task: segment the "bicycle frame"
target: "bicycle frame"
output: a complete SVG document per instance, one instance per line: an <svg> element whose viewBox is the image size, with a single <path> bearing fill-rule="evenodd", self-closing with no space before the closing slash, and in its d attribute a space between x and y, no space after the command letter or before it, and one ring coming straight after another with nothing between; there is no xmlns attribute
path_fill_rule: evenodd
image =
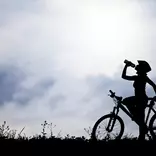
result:
<svg viewBox="0 0 156 156"><path fill-rule="evenodd" d="M118 116L119 110L120 109L128 115L135 123L139 125L139 123L134 119L132 115L128 110L123 104L122 101L121 101L117 99L119 97L116 96L113 98L115 103L116 103L116 106L114 106L113 110L114 111L110 112L116 116L117 114ZM145 123L147 127L147 123L149 119L149 117L151 113L152 110L155 115L156 113L156 112L154 108L153 107L154 103L153 98L148 98L149 101L150 99L150 104L148 104L146 108L150 107L149 108L147 114L145 118ZM115 119L114 122L115 124Z"/></svg>
<svg viewBox="0 0 156 156"><path fill-rule="evenodd" d="M105 115L98 119L93 128L92 137L97 139L99 134L106 135L106 137L110 135L111 135L116 138L120 139L122 136L124 132L124 122L120 116L118 115L120 110L120 109L135 122L139 127L144 125L140 125L139 122L135 116L134 117L123 102L122 97L116 96L114 91L109 90L109 91L111 94L108 95L114 100L115 106L113 107L113 111L108 114ZM145 117L144 126L146 135L151 139L151 137L156 138L156 132L155 134L156 127L154 123L156 120L156 110L153 106L155 105L156 100L156 96L148 98L148 102L146 107L145 110ZM103 130L103 125L102 128L101 128L100 124L104 121L106 121L106 125ZM117 132L119 131L120 132L116 134L116 126L120 128ZM96 132L100 133L96 135ZM99 130L101 129L101 133ZM103 132L104 130L104 134ZM146 109L147 108L149 109ZM148 133L149 132L151 133ZM100 138L101 140L101 137Z"/></svg>

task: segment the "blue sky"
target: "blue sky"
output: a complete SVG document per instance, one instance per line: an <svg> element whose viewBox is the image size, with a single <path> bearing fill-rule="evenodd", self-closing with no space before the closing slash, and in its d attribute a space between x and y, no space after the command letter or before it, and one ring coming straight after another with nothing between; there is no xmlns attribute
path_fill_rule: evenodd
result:
<svg viewBox="0 0 156 156"><path fill-rule="evenodd" d="M132 83L121 79L121 74L124 63L124 59L128 59L136 63L138 59L143 59L148 61L151 65L153 71L148 75L154 80L156 80L155 75L155 44L156 30L155 32L156 22L155 1L149 0L139 1L132 1L126 0L122 1L92 0L56 0L16 0L12 1L8 0L4 1L0 0L0 59L0 122L6 121L12 127L19 130L25 126L25 133L29 135L35 134L41 132L41 124L45 120L56 124L55 131L56 135L61 130L63 135L67 134L76 135L86 135L84 128L92 126L98 118L105 114L110 112L113 106L111 99L107 96L109 89L115 90L120 95L125 96L129 96L133 94ZM126 131L136 134L138 129L132 122L121 113L124 118L126 125ZM152 88L149 88L149 94L154 95ZM131 68L128 73L132 74L134 72Z"/></svg>

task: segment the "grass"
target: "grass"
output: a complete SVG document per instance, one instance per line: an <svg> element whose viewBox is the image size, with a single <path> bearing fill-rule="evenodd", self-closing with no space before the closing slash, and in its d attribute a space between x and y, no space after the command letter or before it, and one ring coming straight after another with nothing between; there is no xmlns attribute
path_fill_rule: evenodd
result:
<svg viewBox="0 0 156 156"><path fill-rule="evenodd" d="M141 151L148 154L154 151L155 153L156 141L154 140L138 141L136 138L131 135L126 135L120 140L105 139L102 141L97 141L90 139L92 138L87 139L83 136L81 137L77 137L68 135L64 137L59 136L61 135L54 136L53 133L53 128L56 126L51 123L50 124L45 121L42 125L41 123L42 129L41 134L37 134L37 135L31 137L27 137L24 133L24 127L18 134L16 130L11 130L10 128L4 120L4 122L0 127L0 152L3 153L4 151L5 155L7 155L11 154L12 155L24 155L22 154L31 155L54 155L54 153L61 154L61 153L69 155L70 154L75 155L75 153L80 154L91 154L95 153L96 155L101 152L104 153L108 153L113 155L116 154L126 153L133 154L133 155ZM50 130L50 134L48 138L47 136L46 127L49 127ZM91 128L87 129L84 130L90 135Z"/></svg>

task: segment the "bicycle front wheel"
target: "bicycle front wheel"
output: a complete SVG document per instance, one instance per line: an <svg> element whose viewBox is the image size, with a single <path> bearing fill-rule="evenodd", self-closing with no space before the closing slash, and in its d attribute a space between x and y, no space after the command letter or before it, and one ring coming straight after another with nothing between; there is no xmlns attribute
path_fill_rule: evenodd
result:
<svg viewBox="0 0 156 156"><path fill-rule="evenodd" d="M149 126L150 133L155 140L156 138L156 114L152 116L150 121Z"/></svg>
<svg viewBox="0 0 156 156"><path fill-rule="evenodd" d="M124 124L123 120L120 117L113 114L110 114L106 115L102 117L97 121L93 127L92 134L92 139L98 140L115 139L120 139L122 137L124 130Z"/></svg>

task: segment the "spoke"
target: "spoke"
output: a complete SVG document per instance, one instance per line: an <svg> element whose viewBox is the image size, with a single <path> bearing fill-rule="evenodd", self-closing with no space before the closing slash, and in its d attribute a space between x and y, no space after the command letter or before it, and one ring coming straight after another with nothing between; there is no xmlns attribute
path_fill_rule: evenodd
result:
<svg viewBox="0 0 156 156"><path fill-rule="evenodd" d="M121 126L119 121L116 119L115 123L113 127L112 131L110 131L110 132L106 130L109 122L110 122L110 118L107 119L101 122L97 128L96 135L97 139L101 139L99 140L111 138L112 139L116 138L120 132L121 127L119 126ZM110 128L111 127L114 121L112 120L110 124Z"/></svg>

